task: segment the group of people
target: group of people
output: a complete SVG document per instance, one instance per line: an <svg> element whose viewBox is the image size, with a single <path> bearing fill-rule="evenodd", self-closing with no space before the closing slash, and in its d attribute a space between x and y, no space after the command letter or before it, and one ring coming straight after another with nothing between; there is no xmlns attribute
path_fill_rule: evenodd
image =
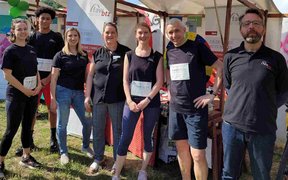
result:
<svg viewBox="0 0 288 180"><path fill-rule="evenodd" d="M39 30L29 37L27 21L20 19L13 20L11 30L11 45L4 52L2 68L5 78L8 82L6 101L7 127L0 145L0 177L4 175L4 159L12 143L13 138L22 122L21 140L23 149L20 165L27 167L34 168L42 166L30 154L33 143L32 137L36 111L39 99L43 90L48 109L51 128L51 152L60 151L60 164L65 165L69 162L67 143L67 126L71 106L73 107L83 126L82 131L83 140L82 151L90 157L94 159L89 168L90 172L97 172L104 162L106 117L108 113L112 123L113 135L113 153L114 163L111 169L113 180L119 179L139 116L143 112L144 149L142 165L138 175L139 180L147 179L147 167L153 151L152 133L160 114L160 98L159 91L165 79L168 88L169 110L169 138L175 140L182 179L191 180L191 168L193 163L196 180L204 180L208 178L208 167L205 154L207 145L208 123L208 103L212 102L219 91L223 73L223 81L227 94L227 100L224 109L222 131L224 154L224 163L222 179L239 179L245 149L248 148L252 171L254 179L269 180L275 139L277 108L287 100L288 84L288 72L285 59L281 54L265 46L261 40L265 32L265 21L261 12L256 9L249 9L239 18L240 30L244 40L240 46L227 52L224 57L224 64L202 43L185 39L186 27L181 20L173 18L167 22L166 33L170 43L166 53L167 67L165 76L162 54L152 49L149 44L151 33L150 26L142 22L135 27L135 37L137 41L137 46L134 51L119 43L117 26L110 22L104 24L102 35L105 45L96 50L90 64L87 53L81 48L80 32L75 28L71 28L66 31L64 37L64 44L60 35L50 30L51 21L55 16L55 12L48 8L41 8L36 11L36 16L39 23ZM217 72L212 90L206 95L206 75L205 66L212 66ZM89 147L92 128L93 130L93 150ZM92 112L92 120L85 117L85 111ZM84 84L87 88L84 93Z"/></svg>

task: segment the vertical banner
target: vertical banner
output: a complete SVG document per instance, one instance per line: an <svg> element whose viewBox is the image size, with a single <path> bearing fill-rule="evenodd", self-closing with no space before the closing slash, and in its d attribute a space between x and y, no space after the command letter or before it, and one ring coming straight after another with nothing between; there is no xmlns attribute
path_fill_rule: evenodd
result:
<svg viewBox="0 0 288 180"><path fill-rule="evenodd" d="M83 48L91 55L98 47L103 45L103 41L101 36L104 23L113 21L114 11L115 0L84 0L86 1L80 0L68 0L67 3L67 10L66 29L71 27L75 27L80 31L81 35L81 41Z"/></svg>

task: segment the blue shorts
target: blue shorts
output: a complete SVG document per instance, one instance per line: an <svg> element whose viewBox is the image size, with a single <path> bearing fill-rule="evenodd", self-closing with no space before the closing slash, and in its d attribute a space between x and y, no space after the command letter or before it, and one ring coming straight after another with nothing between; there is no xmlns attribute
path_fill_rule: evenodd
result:
<svg viewBox="0 0 288 180"><path fill-rule="evenodd" d="M192 115L190 115L178 113L170 109L169 110L169 138L172 140L183 140L188 139L189 145L196 149L205 149L207 146L208 123L208 114L202 113L196 113Z"/></svg>

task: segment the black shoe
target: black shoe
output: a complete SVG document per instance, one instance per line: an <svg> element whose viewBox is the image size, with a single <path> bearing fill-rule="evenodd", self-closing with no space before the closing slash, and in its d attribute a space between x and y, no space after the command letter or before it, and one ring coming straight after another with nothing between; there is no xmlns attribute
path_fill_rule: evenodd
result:
<svg viewBox="0 0 288 180"><path fill-rule="evenodd" d="M1 179L5 177L4 174L5 166L3 161L1 164L0 162L0 179Z"/></svg>
<svg viewBox="0 0 288 180"><path fill-rule="evenodd" d="M22 146L17 149L16 150L15 155L19 157L21 157L23 154L23 150ZM30 147L31 152L35 150L36 148L35 143L34 145L33 141Z"/></svg>
<svg viewBox="0 0 288 180"><path fill-rule="evenodd" d="M41 167L41 164L35 160L35 158L30 155L29 156L25 158L22 156L22 158L20 162L18 163L22 166L25 167L32 169L38 168Z"/></svg>
<svg viewBox="0 0 288 180"><path fill-rule="evenodd" d="M50 143L50 152L53 153L58 153L59 151L58 143L56 138L51 138Z"/></svg>
<svg viewBox="0 0 288 180"><path fill-rule="evenodd" d="M22 146L18 148L17 147L15 154L16 156L21 157L23 154L23 150Z"/></svg>

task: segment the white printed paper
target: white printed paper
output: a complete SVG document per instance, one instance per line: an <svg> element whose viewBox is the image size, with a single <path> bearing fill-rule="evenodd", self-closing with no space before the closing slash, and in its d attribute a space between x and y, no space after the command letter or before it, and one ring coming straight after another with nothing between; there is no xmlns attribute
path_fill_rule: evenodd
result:
<svg viewBox="0 0 288 180"><path fill-rule="evenodd" d="M174 64L170 65L170 77L172 81L175 80L189 80L190 78L189 70L189 66L188 63L181 63L179 64Z"/></svg>
<svg viewBox="0 0 288 180"><path fill-rule="evenodd" d="M40 71L51 72L52 66L52 59L37 58L38 66L37 65L38 71Z"/></svg>
<svg viewBox="0 0 288 180"><path fill-rule="evenodd" d="M31 76L29 77L25 77L23 83L24 87L28 89L34 89L36 86L37 81L37 77L35 76Z"/></svg>
<svg viewBox="0 0 288 180"><path fill-rule="evenodd" d="M150 82L136 81L132 81L131 86L130 84L131 88L131 95L134 96L147 97L151 90L151 87L152 83Z"/></svg>

